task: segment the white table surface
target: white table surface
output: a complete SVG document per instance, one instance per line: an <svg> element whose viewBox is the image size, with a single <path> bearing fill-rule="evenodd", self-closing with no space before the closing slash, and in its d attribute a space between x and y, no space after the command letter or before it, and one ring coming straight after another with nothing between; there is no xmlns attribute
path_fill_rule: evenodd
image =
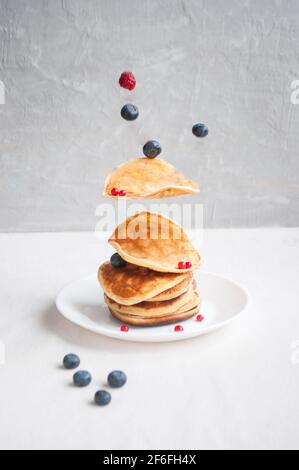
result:
<svg viewBox="0 0 299 470"><path fill-rule="evenodd" d="M101 243L92 233L0 234L0 308L0 338L5 343L6 361L0 368L0 448L41 449L122 449L299 448L299 229L255 229L250 230L220 230L206 231L202 248L204 259L203 269L232 278L242 283L249 291L251 304L246 314L224 329L207 336L180 342L160 344L136 344L110 339L82 330L61 317L53 304L60 288L70 281L93 272L112 251L107 244ZM128 374L128 383L124 388L114 391L111 404L104 409L91 404L94 392L105 384L107 373L114 369L122 369ZM92 371L94 383L85 389L77 389L71 385L72 371L65 371L60 366L62 357L69 352L80 354L82 367Z"/></svg>

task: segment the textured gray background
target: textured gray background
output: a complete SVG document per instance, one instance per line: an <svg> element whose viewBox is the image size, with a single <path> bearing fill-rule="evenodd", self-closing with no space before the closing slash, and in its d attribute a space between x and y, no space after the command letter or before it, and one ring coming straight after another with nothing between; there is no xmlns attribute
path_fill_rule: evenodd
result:
<svg viewBox="0 0 299 470"><path fill-rule="evenodd" d="M299 158L299 105L290 104L291 82L299 77L299 2L295 0L69 0L0 0L0 78L6 85L6 105L0 105L0 231L80 230L91 229L95 226L94 208L102 201L100 196L105 176L113 167L128 158L139 156L144 142L150 138L158 139L163 147L163 156L199 182L202 192L195 200L204 204L205 224L211 227L225 226L299 225ZM132 69L138 77L138 87L130 96L118 87L117 80L122 69ZM127 100L139 105L141 116L135 123L121 121L119 109ZM201 141L191 134L191 125L201 119L211 128L209 137Z"/></svg>

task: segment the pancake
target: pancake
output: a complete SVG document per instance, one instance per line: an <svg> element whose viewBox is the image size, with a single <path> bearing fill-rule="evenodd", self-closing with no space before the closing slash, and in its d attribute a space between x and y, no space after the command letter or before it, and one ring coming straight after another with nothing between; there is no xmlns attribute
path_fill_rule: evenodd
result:
<svg viewBox="0 0 299 470"><path fill-rule="evenodd" d="M106 180L104 186L103 195L107 197L116 197L111 195L111 189L116 188L126 191L126 197L131 199L140 198L163 198L195 193L199 192L197 185L194 181L188 179L182 174L177 171L172 165L160 158L153 158L142 157L128 161L118 166Z"/></svg>
<svg viewBox="0 0 299 470"><path fill-rule="evenodd" d="M128 218L116 228L108 241L126 261L136 265L146 267L158 272L179 273L191 271L198 268L201 260L198 252L191 243L189 239L180 226L170 219L160 214L147 211L143 211ZM182 261L191 263L191 267L187 269L178 269L178 263Z"/></svg>
<svg viewBox="0 0 299 470"><path fill-rule="evenodd" d="M192 273L186 273L186 275L185 279L178 284L162 292L154 297L147 299L148 303L149 302L161 301L170 300L179 296L188 290L189 286L192 281Z"/></svg>
<svg viewBox="0 0 299 470"><path fill-rule="evenodd" d="M163 316L184 310L188 310L195 307L199 304L199 295L195 292L191 286L187 292L174 299L164 301L156 302L147 302L147 301L137 304L129 306L118 304L110 299L105 295L104 298L107 305L114 311L127 315L145 317L145 318L152 317L158 317Z"/></svg>
<svg viewBox="0 0 299 470"><path fill-rule="evenodd" d="M179 274L173 273L164 273L155 271L128 263L124 267L116 268L109 262L105 262L99 267L98 274L98 279L104 291L109 298L120 304L127 305L133 305L159 295L164 292L169 296L173 293L175 298L175 291L179 295L183 292L179 287L186 286L186 290L191 280L190 277L191 273L183 273ZM179 288L176 290L176 285Z"/></svg>
<svg viewBox="0 0 299 470"><path fill-rule="evenodd" d="M184 312L166 315L163 317L152 317L146 318L136 317L128 315L122 314L109 308L109 310L112 316L124 323L133 325L138 326L155 326L170 323L180 322L188 319L195 315L199 312L199 307L194 308Z"/></svg>

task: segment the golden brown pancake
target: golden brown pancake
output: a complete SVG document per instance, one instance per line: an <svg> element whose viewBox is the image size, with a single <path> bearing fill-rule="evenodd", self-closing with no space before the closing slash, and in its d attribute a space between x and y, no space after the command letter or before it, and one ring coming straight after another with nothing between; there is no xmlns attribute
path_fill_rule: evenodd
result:
<svg viewBox="0 0 299 470"><path fill-rule="evenodd" d="M179 274L173 273L164 273L155 271L142 267L128 263L123 267L117 268L113 267L110 262L105 262L99 267L98 274L98 279L104 291L109 298L120 304L127 305L133 305L153 297L158 296L164 292L171 296L171 289L175 289L177 285L182 287L186 285L186 290L191 280L192 273L183 273ZM177 291L179 296L183 292L180 288Z"/></svg>
<svg viewBox="0 0 299 470"><path fill-rule="evenodd" d="M170 219L160 214L154 213L147 211L143 211L128 218L118 226L111 236L108 241L126 261L136 265L146 267L159 272L180 273L194 270L198 268L200 264L200 256L181 227ZM186 269L178 269L178 263L182 261L191 263L191 267Z"/></svg>
<svg viewBox="0 0 299 470"><path fill-rule="evenodd" d="M136 317L128 315L122 314L109 308L110 313L116 318L122 322L128 324L139 326L154 326L186 320L197 314L199 311L198 307L194 308L185 312L170 314L171 315L166 315L162 317L152 317L146 318Z"/></svg>
<svg viewBox="0 0 299 470"><path fill-rule="evenodd" d="M188 179L176 170L172 165L160 158L150 158L143 157L128 161L118 166L106 180L104 187L103 195L107 197L116 197L111 195L112 188L126 191L126 197L131 199L138 198L162 198L194 193L199 192L197 185L194 181Z"/></svg>
<svg viewBox="0 0 299 470"><path fill-rule="evenodd" d="M162 292L154 297L147 299L148 302L162 301L174 299L182 294L187 291L192 281L192 273L189 272L185 274L185 279L178 284Z"/></svg>
<svg viewBox="0 0 299 470"><path fill-rule="evenodd" d="M149 302L145 301L135 305L127 306L122 305L115 302L110 299L105 295L104 299L109 308L115 311L126 315L146 317L155 317L164 316L176 312L184 310L188 310L196 307L199 303L199 295L195 292L191 286L187 292L174 299L158 302Z"/></svg>

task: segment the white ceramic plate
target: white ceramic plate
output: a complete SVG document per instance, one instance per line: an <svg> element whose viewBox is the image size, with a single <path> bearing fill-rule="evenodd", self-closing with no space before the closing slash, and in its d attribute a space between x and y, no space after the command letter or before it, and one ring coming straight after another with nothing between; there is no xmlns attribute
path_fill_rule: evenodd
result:
<svg viewBox="0 0 299 470"><path fill-rule="evenodd" d="M95 275L76 281L66 286L59 294L56 301L56 306L63 316L74 323L86 329L96 333L126 341L153 342L162 342L175 341L194 337L209 333L226 325L238 316L244 309L248 302L247 294L237 283L222 277L209 273L202 272L195 275L202 298L202 305L199 312L205 317L202 322L196 321L195 317L180 323L184 326L184 331L174 332L174 324L151 327L136 327L130 326L128 332L119 331L121 323L111 316L103 300L103 293Z"/></svg>

